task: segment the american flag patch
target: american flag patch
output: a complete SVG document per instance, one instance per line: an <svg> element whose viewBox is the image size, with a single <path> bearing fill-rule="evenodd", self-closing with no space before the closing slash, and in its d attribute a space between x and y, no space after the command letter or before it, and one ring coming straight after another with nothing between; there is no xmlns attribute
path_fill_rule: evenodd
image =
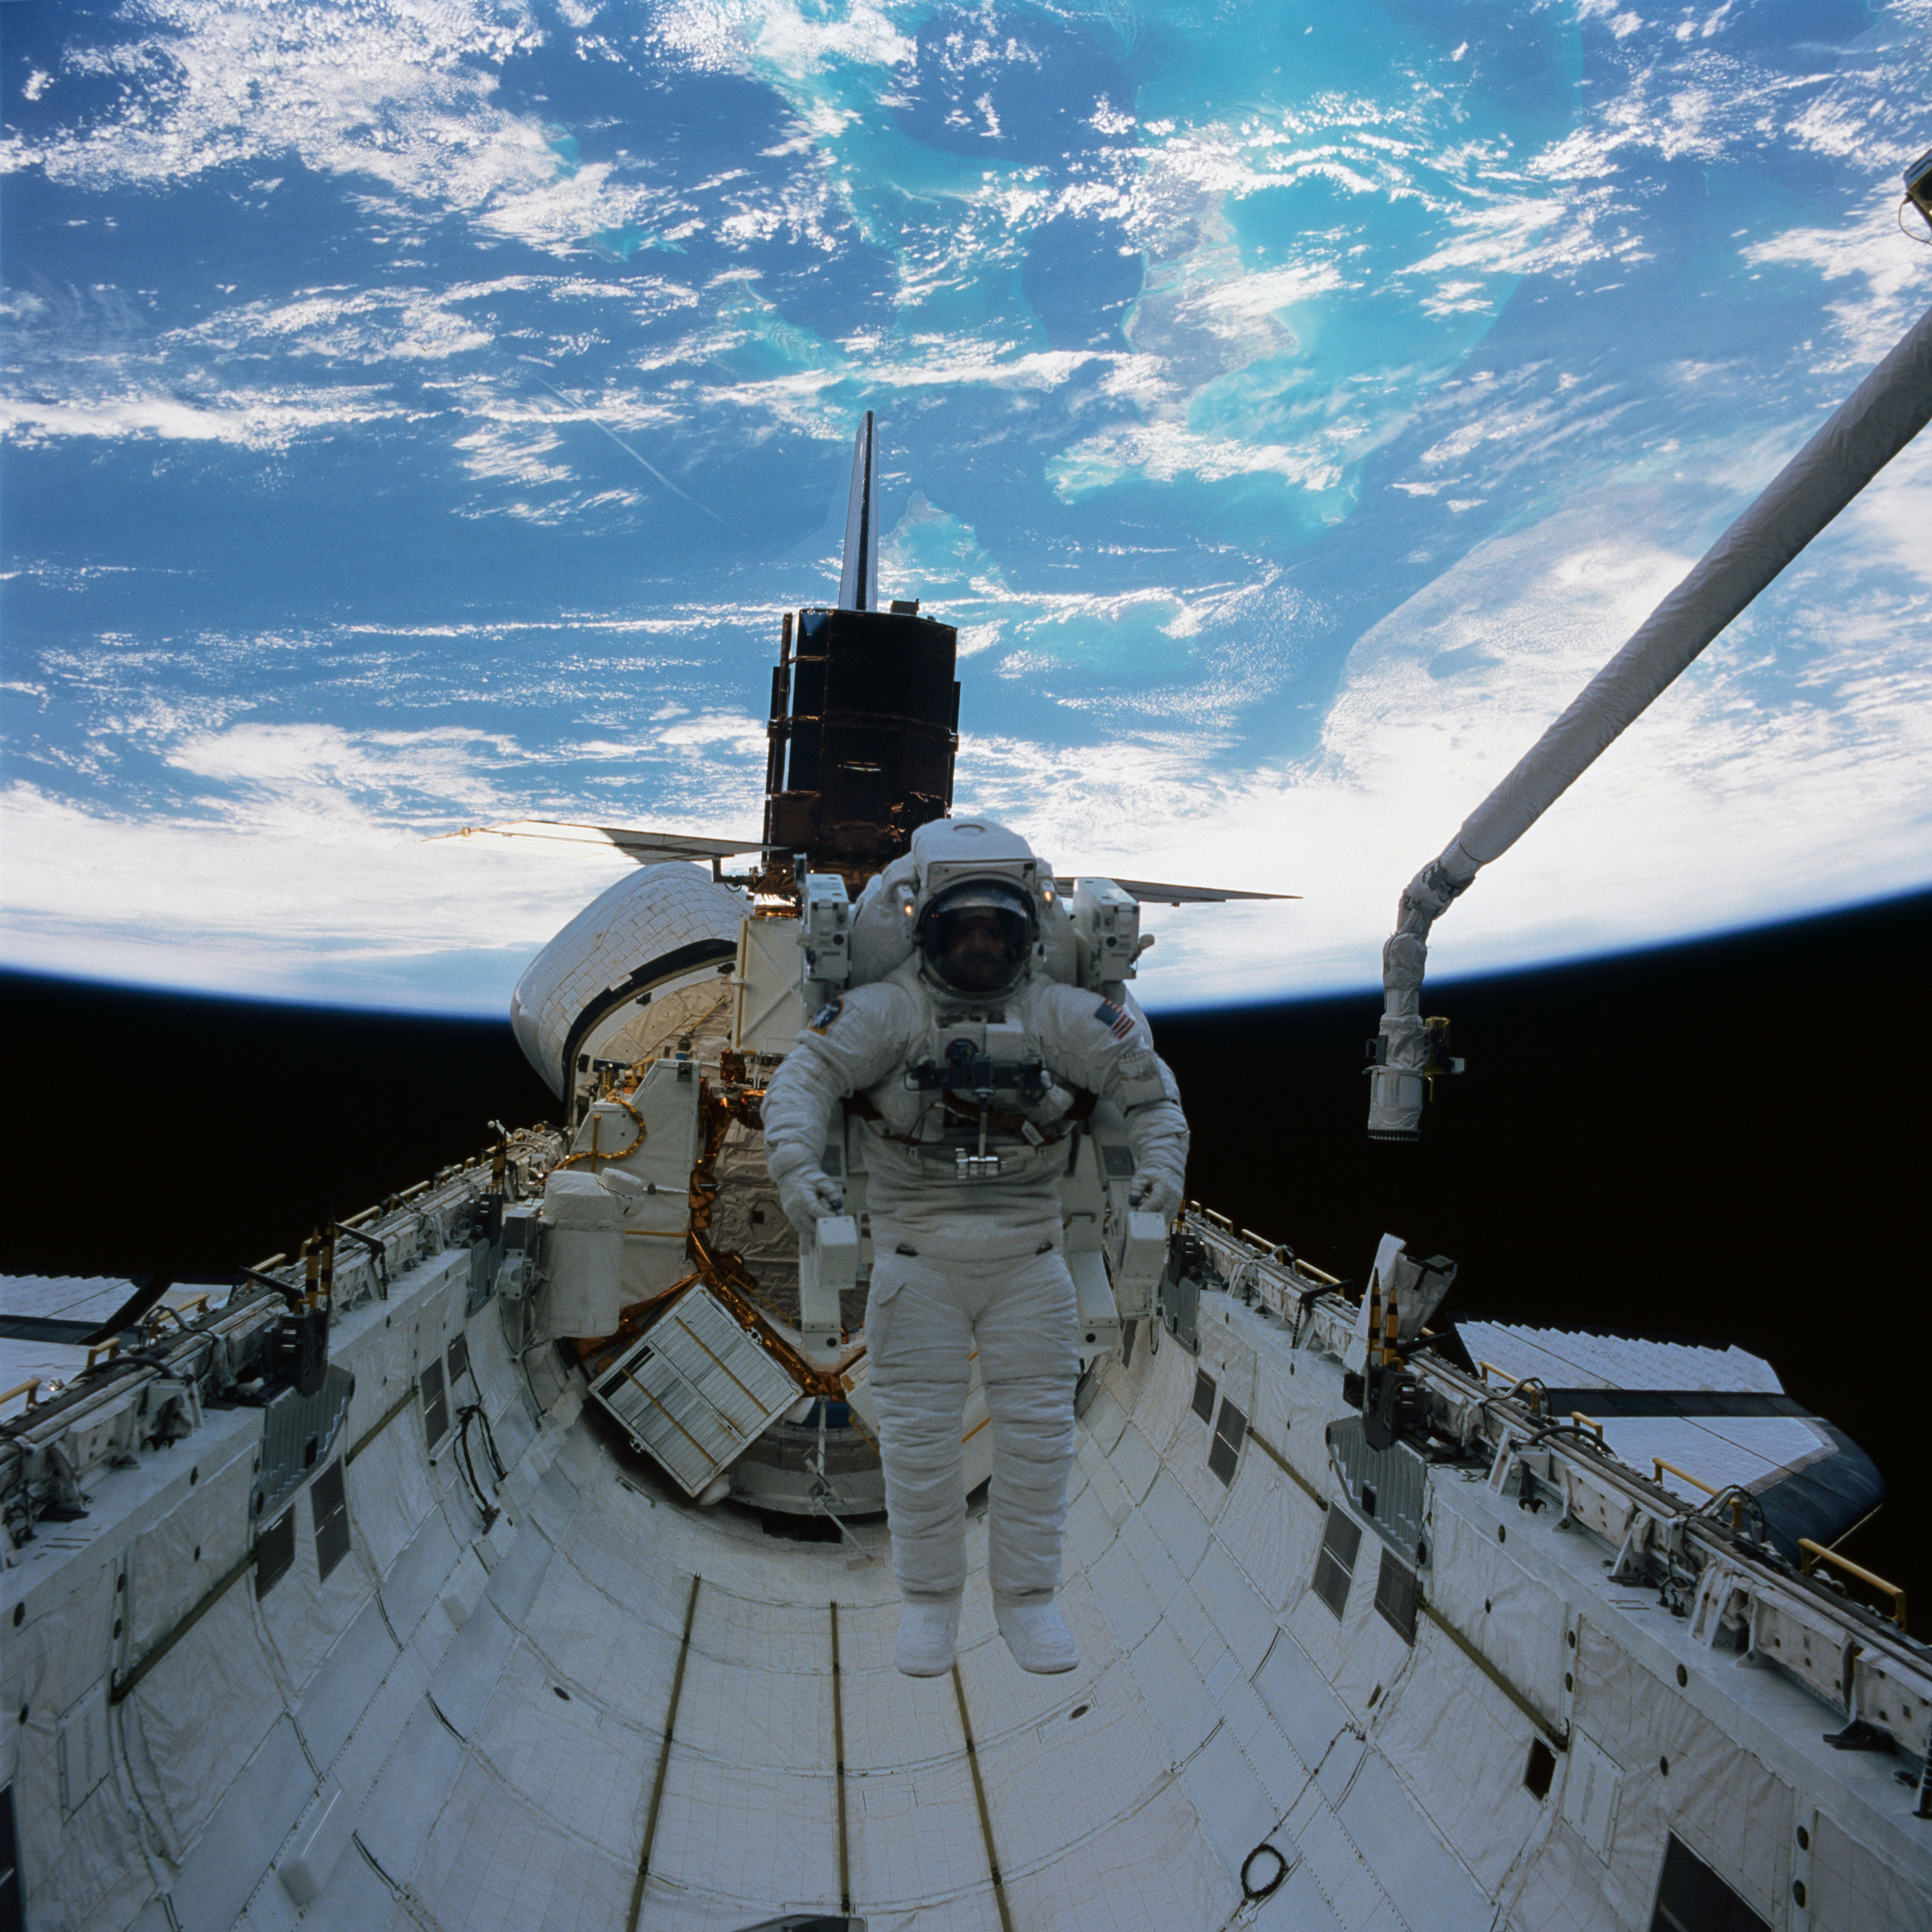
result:
<svg viewBox="0 0 1932 1932"><path fill-rule="evenodd" d="M1109 1002L1102 1000L1096 1009L1094 1016L1117 1039L1125 1039L1132 1030L1134 1024L1131 1017Z"/></svg>

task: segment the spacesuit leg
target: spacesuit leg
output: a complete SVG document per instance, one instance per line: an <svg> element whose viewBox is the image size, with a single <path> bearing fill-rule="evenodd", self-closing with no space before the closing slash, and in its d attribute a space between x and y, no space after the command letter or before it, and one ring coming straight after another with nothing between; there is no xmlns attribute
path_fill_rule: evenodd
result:
<svg viewBox="0 0 1932 1932"><path fill-rule="evenodd" d="M881 1252L874 1262L866 1312L866 1340L880 1432L880 1448L895 1574L902 1595L910 1602L938 1602L958 1597L965 1583L962 1424L972 1348L970 1319L958 1283L939 1267L917 1258Z"/></svg>
<svg viewBox="0 0 1932 1932"><path fill-rule="evenodd" d="M984 1300L976 1324L982 1373L993 1436L993 1468L989 1500L989 1571L995 1600L1048 1601L1058 1586L1068 1480L1076 1448L1073 1394L1078 1371L1077 1301L1072 1280L1060 1254L1052 1250L1024 1259L994 1264L1003 1278Z"/></svg>

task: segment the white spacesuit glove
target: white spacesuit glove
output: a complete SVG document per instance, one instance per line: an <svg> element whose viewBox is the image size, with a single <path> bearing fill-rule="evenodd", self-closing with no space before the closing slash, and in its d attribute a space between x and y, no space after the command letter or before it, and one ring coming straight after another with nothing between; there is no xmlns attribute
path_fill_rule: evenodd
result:
<svg viewBox="0 0 1932 1932"><path fill-rule="evenodd" d="M777 1180L780 1202L786 1216L802 1233L808 1232L820 1217L843 1212L844 1194L837 1183L819 1168L807 1166L795 1169Z"/></svg>
<svg viewBox="0 0 1932 1932"><path fill-rule="evenodd" d="M1131 1208L1159 1214L1164 1222L1172 1222L1182 1199L1182 1190L1166 1176L1144 1168L1136 1172L1130 1184L1129 1202Z"/></svg>

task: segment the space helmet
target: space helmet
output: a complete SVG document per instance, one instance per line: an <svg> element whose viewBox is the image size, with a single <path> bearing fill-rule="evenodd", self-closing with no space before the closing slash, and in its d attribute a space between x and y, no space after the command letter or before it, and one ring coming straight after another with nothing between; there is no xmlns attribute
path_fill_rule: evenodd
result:
<svg viewBox="0 0 1932 1932"><path fill-rule="evenodd" d="M1025 974L1041 931L1036 901L1040 862L1018 836L988 820L936 821L920 828L914 836L912 855L917 878L913 932L927 977L934 982L974 998L994 996L1010 989Z"/></svg>
<svg viewBox="0 0 1932 1932"><path fill-rule="evenodd" d="M986 996L1006 992L1023 975L1035 942L1038 921L1028 898L1018 887L1000 880L964 880L944 889L928 903L914 929L928 974L953 991L973 996Z"/></svg>

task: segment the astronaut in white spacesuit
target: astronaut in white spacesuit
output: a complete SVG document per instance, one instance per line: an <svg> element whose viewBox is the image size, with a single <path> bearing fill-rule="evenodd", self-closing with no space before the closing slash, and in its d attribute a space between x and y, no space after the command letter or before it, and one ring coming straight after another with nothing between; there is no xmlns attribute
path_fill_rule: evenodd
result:
<svg viewBox="0 0 1932 1932"><path fill-rule="evenodd" d="M1078 1370L1076 1293L1064 1258L1059 1180L1080 1124L1102 1096L1124 1114L1136 1165L1130 1192L1136 1206L1171 1218L1180 1199L1188 1136L1174 1083L1136 1012L1050 976L1041 944L1042 914L1065 920L1024 842L991 822L964 820L922 826L912 843L916 890L900 889L916 944L902 965L826 1004L772 1078L763 1106L769 1167L788 1214L808 1240L816 1217L842 1210L842 1188L826 1171L824 1150L838 1138L841 1106L865 1122L873 1263L866 1321L896 1579L904 1602L896 1661L908 1675L940 1676L952 1666L965 1573L962 1420L976 1344L993 1433L988 1564L998 1628L1021 1667L1042 1673L1074 1669L1078 1649L1054 1600L1075 1438L1072 1400Z"/></svg>

